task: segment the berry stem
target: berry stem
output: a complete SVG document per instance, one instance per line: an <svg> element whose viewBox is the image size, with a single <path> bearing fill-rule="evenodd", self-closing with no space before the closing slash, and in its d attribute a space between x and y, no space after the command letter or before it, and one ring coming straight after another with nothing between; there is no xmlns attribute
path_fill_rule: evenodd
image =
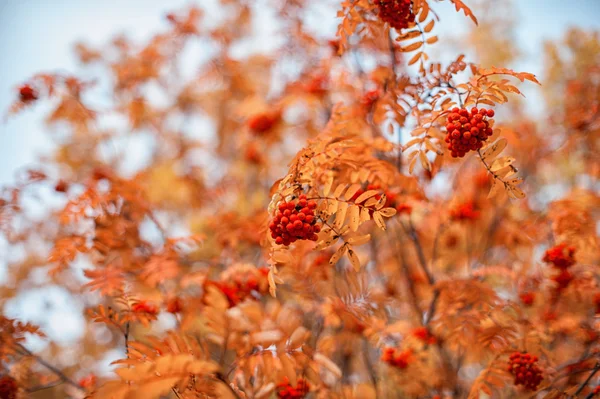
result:
<svg viewBox="0 0 600 399"><path fill-rule="evenodd" d="M487 164L487 163L482 156L481 151L481 149L478 149L477 151L480 157L481 162L482 162L486 169L494 178L494 179L498 180L504 184L505 188L508 188L508 184L500 177L491 170L490 165Z"/></svg>

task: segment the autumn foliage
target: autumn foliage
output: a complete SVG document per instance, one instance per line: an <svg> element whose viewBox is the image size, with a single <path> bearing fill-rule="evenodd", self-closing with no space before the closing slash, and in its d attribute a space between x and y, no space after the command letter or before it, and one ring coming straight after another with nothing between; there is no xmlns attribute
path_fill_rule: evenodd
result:
<svg viewBox="0 0 600 399"><path fill-rule="evenodd" d="M86 74L39 73L16 87L8 118L31 117L32 110L49 109L44 122L55 146L36 167L16 173L15 182L0 191L0 234L10 250L0 304L0 399L9 398L347 398L592 398L600 385L600 241L598 235L600 157L600 38L597 33L574 29L561 41L546 43L543 77L502 67L515 58L515 43L497 33L500 21L484 0L477 8L459 0L363 0L326 2L337 9L336 37L313 30L305 20L325 3L318 1L267 1L278 39L274 52L248 49L257 19L265 16L251 1L223 0L219 19L200 6L169 12L158 32L139 44L122 35L97 48L79 42L74 48ZM57 286L70 300L83 330L78 338L66 343L28 318L15 303L36 288ZM471 28L456 49L438 39L438 32L449 2ZM436 48L443 45L456 52L451 60L436 59ZM534 104L521 95L537 90L542 100Z"/></svg>

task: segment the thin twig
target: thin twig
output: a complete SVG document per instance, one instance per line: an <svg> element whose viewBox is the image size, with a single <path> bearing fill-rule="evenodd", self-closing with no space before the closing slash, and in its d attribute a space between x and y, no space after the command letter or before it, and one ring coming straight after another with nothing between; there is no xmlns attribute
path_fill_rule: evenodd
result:
<svg viewBox="0 0 600 399"><path fill-rule="evenodd" d="M20 344L17 344L17 347L29 356L35 359L39 363L51 371L55 374L64 382L76 388L81 391L85 392L85 389L71 379L60 370L54 366L44 360L37 355L34 354L26 348Z"/></svg>
<svg viewBox="0 0 600 399"><path fill-rule="evenodd" d="M585 387L598 371L600 371L600 362L597 362L592 371L586 380L585 380L574 394L574 397L577 397Z"/></svg>
<svg viewBox="0 0 600 399"><path fill-rule="evenodd" d="M429 271L427 267L427 264L422 246L419 238L415 228L411 220L409 220L409 224L410 230L406 231L406 227L402 224L407 234L411 239L415 247L420 264L423 271L426 275L429 284L432 285L436 282L434 278Z"/></svg>
<svg viewBox="0 0 600 399"><path fill-rule="evenodd" d="M425 317L424 323L426 327L429 324L433 317L437 308L437 304L439 297L440 293L439 289L435 289L434 292L433 298L430 304L430 306Z"/></svg>
<svg viewBox="0 0 600 399"><path fill-rule="evenodd" d="M130 322L127 322L126 327L124 332L125 346L126 357L129 358L129 342L128 344L129 339L130 327Z"/></svg>

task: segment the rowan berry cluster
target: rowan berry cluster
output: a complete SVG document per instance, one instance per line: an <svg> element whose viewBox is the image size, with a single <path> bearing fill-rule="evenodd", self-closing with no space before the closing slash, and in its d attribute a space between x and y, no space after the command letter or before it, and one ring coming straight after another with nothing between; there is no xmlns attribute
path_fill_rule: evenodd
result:
<svg viewBox="0 0 600 399"><path fill-rule="evenodd" d="M167 301L166 308L167 312L174 314L177 313L181 312L183 309L183 301L178 297L172 297Z"/></svg>
<svg viewBox="0 0 600 399"><path fill-rule="evenodd" d="M260 268L257 273L236 273L221 281L211 283L214 285L227 297L230 307L232 307L248 299L254 299L253 292L263 294L268 291L268 280L267 282L268 269L264 268Z"/></svg>
<svg viewBox="0 0 600 399"><path fill-rule="evenodd" d="M263 112L252 116L247 120L247 125L252 132L256 134L261 134L265 133L274 127L278 123L281 118L280 112Z"/></svg>
<svg viewBox="0 0 600 399"><path fill-rule="evenodd" d="M536 390L543 378L541 368L537 365L538 360L537 356L533 356L525 352L513 352L510 356L508 370L514 377L514 385L522 385L527 389L532 390Z"/></svg>
<svg viewBox="0 0 600 399"><path fill-rule="evenodd" d="M412 212L413 207L410 205L405 203L401 203L396 206L396 210L398 214L403 214L410 215Z"/></svg>
<svg viewBox="0 0 600 399"><path fill-rule="evenodd" d="M526 306L531 306L533 303L535 299L535 297L533 293L531 292L524 292L519 295L519 296L522 303Z"/></svg>
<svg viewBox="0 0 600 399"><path fill-rule="evenodd" d="M412 350L408 349L402 351L392 347L386 347L383 351L381 358L381 360L396 368L403 369L407 368L412 360L413 355Z"/></svg>
<svg viewBox="0 0 600 399"><path fill-rule="evenodd" d="M576 249L572 246L567 246L564 242L547 250L543 258L543 261L550 264L560 272L551 279L558 284L558 289L561 290L566 288L574 278L573 274L568 269L575 264L574 254Z"/></svg>
<svg viewBox="0 0 600 399"><path fill-rule="evenodd" d="M481 108L482 109L472 108L470 112L464 108L460 108L455 107L448 116L446 126L447 134L445 140L451 153L452 157L464 157L466 153L480 149L489 136L493 134L489 119L494 116L494 110Z"/></svg>
<svg viewBox="0 0 600 399"><path fill-rule="evenodd" d="M297 379L297 382L295 386L291 385L287 377L285 377L284 382L277 384L277 394L278 398L285 399L299 399L303 398L309 393L310 387L307 381L301 378Z"/></svg>
<svg viewBox="0 0 600 399"><path fill-rule="evenodd" d="M412 331L412 335L422 341L423 343L431 345L436 343L437 341L435 337L430 333L426 327L418 327Z"/></svg>
<svg viewBox="0 0 600 399"><path fill-rule="evenodd" d="M89 374L78 381L79 386L86 389L89 389L95 386L97 382L97 377L93 374Z"/></svg>
<svg viewBox="0 0 600 399"><path fill-rule="evenodd" d="M452 209L450 215L452 220L462 220L460 221L469 220L475 220L479 219L480 215L479 211L475 210L474 202L470 201L459 205L456 208Z"/></svg>
<svg viewBox="0 0 600 399"><path fill-rule="evenodd" d="M574 255L575 251L575 247L571 246L567 246L564 242L547 250L542 260L547 263L551 263L555 267L561 269L566 269L575 264L575 260Z"/></svg>
<svg viewBox="0 0 600 399"><path fill-rule="evenodd" d="M69 188L69 184L63 180L59 180L56 184L54 188L56 192L64 193L67 192Z"/></svg>
<svg viewBox="0 0 600 399"><path fill-rule="evenodd" d="M321 229L314 214L317 204L314 200L307 200L306 195L302 194L296 201L280 202L278 208L279 210L269 226L271 232L271 236L277 245L283 245L287 246L298 240L306 240L317 241L318 237L317 233L319 233Z"/></svg>
<svg viewBox="0 0 600 399"><path fill-rule="evenodd" d="M412 0L375 0L375 4L378 8L378 15L381 20L388 23L394 29L398 30L406 28L415 21L415 16L412 10Z"/></svg>
<svg viewBox="0 0 600 399"><path fill-rule="evenodd" d="M15 379L8 375L4 375L0 377L0 398L5 399L16 399L18 391L18 385Z"/></svg>
<svg viewBox="0 0 600 399"><path fill-rule="evenodd" d="M592 390L593 395L597 395L600 394L600 385L598 386L596 386L593 390L593 392Z"/></svg>
<svg viewBox="0 0 600 399"><path fill-rule="evenodd" d="M319 97L323 97L328 91L328 87L329 81L328 77L324 74L318 74L306 83L303 86L304 91L315 96Z"/></svg>
<svg viewBox="0 0 600 399"><path fill-rule="evenodd" d="M30 86L31 85L25 84L19 88L19 97L21 101L25 103L34 101L38 99L38 95L35 89Z"/></svg>
<svg viewBox="0 0 600 399"><path fill-rule="evenodd" d="M154 315L158 314L158 310L157 306L150 302L146 301L135 302L131 307L131 310L135 313L145 313L149 314Z"/></svg>

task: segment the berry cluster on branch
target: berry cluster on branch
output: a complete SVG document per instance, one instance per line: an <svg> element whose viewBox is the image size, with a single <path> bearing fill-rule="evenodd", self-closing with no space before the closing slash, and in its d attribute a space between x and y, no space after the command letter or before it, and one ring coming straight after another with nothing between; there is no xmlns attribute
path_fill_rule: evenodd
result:
<svg viewBox="0 0 600 399"><path fill-rule="evenodd" d="M316 200L308 200L306 195L302 193L297 200L285 201L280 202L278 206L279 210L269 226L271 232L271 236L277 245L283 245L287 246L298 240L306 240L317 241L321 227L317 222L314 211L317 206Z"/></svg>
<svg viewBox="0 0 600 399"><path fill-rule="evenodd" d="M381 20L389 24L393 28L397 30L404 29L406 28L415 21L415 15L412 10L412 0L375 0L375 4L378 8L378 15Z"/></svg>
<svg viewBox="0 0 600 399"><path fill-rule="evenodd" d="M19 99L24 103L26 103L34 101L38 99L38 95L36 90L28 84L23 84L19 89Z"/></svg>
<svg viewBox="0 0 600 399"><path fill-rule="evenodd" d="M293 387L287 378L285 378L284 382L277 384L277 397L281 399L299 399L303 398L309 393L310 387L307 381L301 378L298 379L296 385Z"/></svg>
<svg viewBox="0 0 600 399"><path fill-rule="evenodd" d="M564 242L547 250L543 258L544 262L552 265L559 273L551 278L552 280L558 284L558 290L565 289L575 277L568 269L576 263L574 256L575 252L575 247L566 245Z"/></svg>
<svg viewBox="0 0 600 399"><path fill-rule="evenodd" d="M538 365L538 360L537 356L533 356L525 352L513 352L510 356L508 370L514 377L514 385L522 385L529 390L536 390L543 378L541 369Z"/></svg>
<svg viewBox="0 0 600 399"><path fill-rule="evenodd" d="M396 348L390 347L386 347L383 351L381 358L381 360L396 368L401 369L406 369L412 361L413 355L412 350L408 349L404 350L400 350Z"/></svg>
<svg viewBox="0 0 600 399"><path fill-rule="evenodd" d="M467 109L455 107L449 115L447 119L446 129L447 133L445 140L451 153L452 157L463 157L470 151L475 151L482 148L483 144L493 133L490 122L495 113L492 109L479 108L473 107L469 112Z"/></svg>

